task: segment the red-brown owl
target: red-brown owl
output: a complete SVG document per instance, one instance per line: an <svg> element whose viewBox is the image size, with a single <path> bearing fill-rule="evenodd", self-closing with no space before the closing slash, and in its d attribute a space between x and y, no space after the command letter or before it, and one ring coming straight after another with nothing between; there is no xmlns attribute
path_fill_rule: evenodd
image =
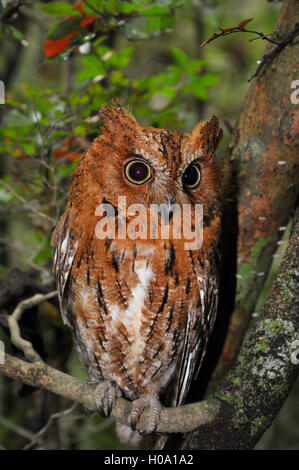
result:
<svg viewBox="0 0 299 470"><path fill-rule="evenodd" d="M99 412L104 416L109 416L117 398L121 395L134 402L129 421L132 428L146 433L153 432L158 422L164 395L171 395L170 406L178 406L184 402L191 383L198 373L214 323L217 307L217 244L220 227L220 183L214 154L222 134L216 118L200 123L190 134L142 126L115 101L114 104L101 109L100 114L105 122L101 134L95 139L81 159L73 174L68 204L53 234L53 243L56 248L54 263L63 320L70 326L80 358L92 378L98 382L95 398ZM190 246L189 235L174 233L181 219L175 216L178 209L189 208L192 229L195 233L195 209L202 206L203 237L201 246ZM145 407L150 407L150 418L145 429L138 429L138 420ZM100 234L98 223L106 218L106 227L117 228L105 237ZM120 217L119 196L130 210ZM168 239L158 231L162 223L171 230ZM108 205L114 209L115 218L100 209ZM156 211L156 226L150 219L153 204ZM142 219L134 219L141 205L144 211Z"/></svg>

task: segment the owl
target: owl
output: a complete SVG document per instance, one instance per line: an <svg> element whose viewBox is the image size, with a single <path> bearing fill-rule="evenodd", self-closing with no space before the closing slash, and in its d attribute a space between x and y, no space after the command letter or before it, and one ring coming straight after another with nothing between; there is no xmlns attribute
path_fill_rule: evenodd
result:
<svg viewBox="0 0 299 470"><path fill-rule="evenodd" d="M216 118L199 123L190 134L139 125L131 114L116 101L99 111L104 122L101 134L92 142L73 172L68 204L53 234L52 242L55 247L54 268L63 320L70 328L81 361L97 385L95 391L95 403L102 416L109 417L118 397L122 396L133 402L129 420L131 428L142 433L153 433L158 423L162 405L178 406L184 403L191 383L198 374L215 321L218 295L218 260L217 245L220 229L220 179L214 154L223 134ZM197 221L202 233L199 244L190 243L190 234L178 230L185 222L183 208L191 221L191 232L196 230L196 207L201 207ZM149 408L148 421L142 428L138 427L140 417L145 408ZM127 212L119 203L126 203Z"/></svg>

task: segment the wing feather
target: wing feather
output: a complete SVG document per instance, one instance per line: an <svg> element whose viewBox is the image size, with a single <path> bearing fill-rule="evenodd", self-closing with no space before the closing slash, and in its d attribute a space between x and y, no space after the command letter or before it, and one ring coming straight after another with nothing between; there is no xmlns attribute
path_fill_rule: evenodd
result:
<svg viewBox="0 0 299 470"><path fill-rule="evenodd" d="M182 355L177 382L177 386L173 401L174 406L179 406L185 402L189 390L192 382L197 377L207 348L207 344L212 331L216 316L217 311L218 297L216 278L210 277L208 279L204 279L199 291L200 303L199 308L190 308L189 310L182 351Z"/></svg>
<svg viewBox="0 0 299 470"><path fill-rule="evenodd" d="M65 295L67 285L72 268L74 259L78 248L78 241L75 241L72 232L71 222L68 216L67 210L61 218L52 236L52 245L56 247L54 257L54 266L53 270L56 278L58 293L62 316L64 323L71 326Z"/></svg>

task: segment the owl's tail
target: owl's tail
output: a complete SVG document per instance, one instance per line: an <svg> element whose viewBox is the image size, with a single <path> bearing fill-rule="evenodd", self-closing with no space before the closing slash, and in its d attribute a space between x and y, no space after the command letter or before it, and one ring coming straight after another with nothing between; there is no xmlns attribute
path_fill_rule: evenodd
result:
<svg viewBox="0 0 299 470"><path fill-rule="evenodd" d="M116 428L116 432L119 440L123 443L128 444L135 450L148 450L152 449L155 450L159 450L163 449L167 442L168 442L169 438L168 436L158 436L153 435L141 436L137 431L133 431L130 427L119 423L117 423Z"/></svg>
<svg viewBox="0 0 299 470"><path fill-rule="evenodd" d="M117 423L116 428L116 432L120 442L124 443L129 444L135 449L139 448L140 445L143 439L141 435L136 431L134 431L128 426L124 425L120 423Z"/></svg>

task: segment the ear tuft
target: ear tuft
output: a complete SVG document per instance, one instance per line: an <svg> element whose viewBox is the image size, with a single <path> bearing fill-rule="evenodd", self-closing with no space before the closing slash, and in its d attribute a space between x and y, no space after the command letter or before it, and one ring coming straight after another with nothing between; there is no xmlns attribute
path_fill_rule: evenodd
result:
<svg viewBox="0 0 299 470"><path fill-rule="evenodd" d="M222 139L223 133L222 129L219 126L219 120L214 116L208 121L204 121L200 123L196 126L192 132L192 136L195 148L200 148L206 153L214 153L220 143Z"/></svg>
<svg viewBox="0 0 299 470"><path fill-rule="evenodd" d="M115 129L124 124L135 123L136 125L136 121L134 117L131 113L124 110L120 104L119 99L115 97L112 100L110 104L101 108L99 111L100 117L105 121L104 128L112 130Z"/></svg>

